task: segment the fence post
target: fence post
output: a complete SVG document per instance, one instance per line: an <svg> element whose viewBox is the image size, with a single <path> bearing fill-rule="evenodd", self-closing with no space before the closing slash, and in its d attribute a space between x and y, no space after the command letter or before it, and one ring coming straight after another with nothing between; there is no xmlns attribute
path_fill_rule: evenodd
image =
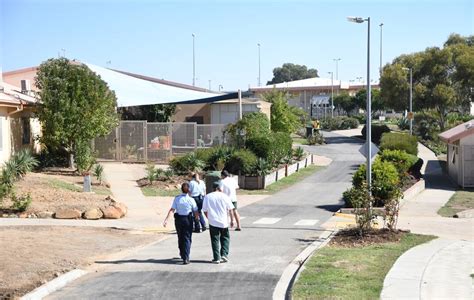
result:
<svg viewBox="0 0 474 300"><path fill-rule="evenodd" d="M147 132L147 128L148 124L147 121L144 121L143 126L143 132L144 150L144 159L146 163L148 160L147 155L148 141Z"/></svg>
<svg viewBox="0 0 474 300"><path fill-rule="evenodd" d="M121 131L120 129L122 122L119 122L119 124L115 130L116 136L116 159L119 161L121 161L121 139L120 135Z"/></svg>
<svg viewBox="0 0 474 300"><path fill-rule="evenodd" d="M193 123L194 125L194 147L196 151L197 148L197 123Z"/></svg>

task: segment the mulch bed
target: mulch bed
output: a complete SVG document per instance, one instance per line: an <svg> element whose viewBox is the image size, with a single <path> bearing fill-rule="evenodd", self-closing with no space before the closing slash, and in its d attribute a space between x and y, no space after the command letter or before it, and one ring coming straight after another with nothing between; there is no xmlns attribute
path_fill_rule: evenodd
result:
<svg viewBox="0 0 474 300"><path fill-rule="evenodd" d="M154 181L151 185L148 179L144 178L137 180L137 185L140 187L148 186L166 190L172 190L179 189L181 188L181 184L190 180L189 176L174 176L168 180L158 180Z"/></svg>
<svg viewBox="0 0 474 300"><path fill-rule="evenodd" d="M390 242L399 242L403 235L409 232L401 230L391 231L387 229L372 229L363 236L360 236L358 228L351 228L339 231L332 239L329 244L332 245L342 247L357 247Z"/></svg>

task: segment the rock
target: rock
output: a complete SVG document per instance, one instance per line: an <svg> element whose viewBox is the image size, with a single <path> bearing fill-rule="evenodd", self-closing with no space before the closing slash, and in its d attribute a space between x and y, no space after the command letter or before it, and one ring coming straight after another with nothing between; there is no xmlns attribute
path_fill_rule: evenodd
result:
<svg viewBox="0 0 474 300"><path fill-rule="evenodd" d="M110 183L106 182L104 183L105 187L110 188L111 187Z"/></svg>
<svg viewBox="0 0 474 300"><path fill-rule="evenodd" d="M56 211L54 215L55 218L58 219L80 219L82 214L81 211L80 211L76 209L61 209L57 211Z"/></svg>
<svg viewBox="0 0 474 300"><path fill-rule="evenodd" d="M115 202L112 206L116 207L118 209L122 212L121 217L125 216L127 214L128 210L127 206L124 204L120 202Z"/></svg>
<svg viewBox="0 0 474 300"><path fill-rule="evenodd" d="M175 187L177 189L181 189L181 184L176 184Z"/></svg>
<svg viewBox="0 0 474 300"><path fill-rule="evenodd" d="M455 218L474 218L474 209L469 209L467 210L466 210L459 212L454 215Z"/></svg>
<svg viewBox="0 0 474 300"><path fill-rule="evenodd" d="M113 197L109 195L110 196L108 196L104 199L113 203L117 202Z"/></svg>
<svg viewBox="0 0 474 300"><path fill-rule="evenodd" d="M121 209L111 205L101 209L104 218L107 219L120 219L122 216L123 212Z"/></svg>
<svg viewBox="0 0 474 300"><path fill-rule="evenodd" d="M36 214L30 214L29 213L28 218L37 218Z"/></svg>
<svg viewBox="0 0 474 300"><path fill-rule="evenodd" d="M19 217L15 214L11 214L10 213L9 218L17 218Z"/></svg>
<svg viewBox="0 0 474 300"><path fill-rule="evenodd" d="M103 217L103 214L101 210L97 208L91 208L93 209L89 209L84 212L83 217L85 219L91 220L95 220L99 219Z"/></svg>
<svg viewBox="0 0 474 300"><path fill-rule="evenodd" d="M28 216L28 214L24 212L23 212L18 215L20 219L21 218L27 218Z"/></svg>
<svg viewBox="0 0 474 300"><path fill-rule="evenodd" d="M53 218L54 213L52 212L47 211L44 211L37 213L37 217L40 218Z"/></svg>

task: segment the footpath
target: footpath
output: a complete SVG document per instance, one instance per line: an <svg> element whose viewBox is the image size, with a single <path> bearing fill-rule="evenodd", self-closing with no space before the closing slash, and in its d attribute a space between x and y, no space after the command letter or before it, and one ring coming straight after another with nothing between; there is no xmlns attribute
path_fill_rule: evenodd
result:
<svg viewBox="0 0 474 300"><path fill-rule="evenodd" d="M398 229L409 230L413 233L434 235L440 238L413 248L403 254L395 263L385 278L381 299L473 299L473 280L471 276L474 272L474 219L462 219L442 217L436 213L450 198L456 192L456 187L443 172L438 160L434 153L422 144L418 144L419 155L424 161L422 169L426 186L425 190L410 200L404 202L399 212ZM360 129L356 129L336 131L336 133L347 136L353 136L360 135Z"/></svg>

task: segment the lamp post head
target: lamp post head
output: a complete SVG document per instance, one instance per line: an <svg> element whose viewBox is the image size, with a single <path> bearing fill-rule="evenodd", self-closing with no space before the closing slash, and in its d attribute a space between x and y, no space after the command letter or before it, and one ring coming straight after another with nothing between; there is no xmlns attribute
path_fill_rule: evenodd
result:
<svg viewBox="0 0 474 300"><path fill-rule="evenodd" d="M195 34L193 32L192 35L193 39L195 36Z"/></svg>
<svg viewBox="0 0 474 300"><path fill-rule="evenodd" d="M347 16L347 20L350 22L358 23L362 23L367 20L361 17L353 17L349 16L348 18Z"/></svg>
<svg viewBox="0 0 474 300"><path fill-rule="evenodd" d="M380 23L379 25L381 28L384 24L385 23Z"/></svg>

